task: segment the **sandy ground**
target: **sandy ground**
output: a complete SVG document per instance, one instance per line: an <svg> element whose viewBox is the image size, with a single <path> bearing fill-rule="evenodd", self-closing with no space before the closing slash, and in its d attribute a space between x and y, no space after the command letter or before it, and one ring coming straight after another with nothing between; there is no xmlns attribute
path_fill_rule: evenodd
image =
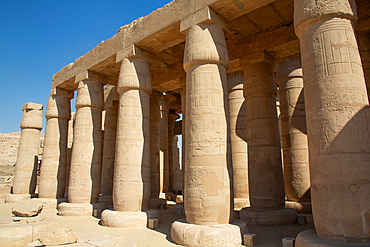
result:
<svg viewBox="0 0 370 247"><path fill-rule="evenodd" d="M40 215L46 218L42 223L58 222L71 228L78 235L81 240L87 239L90 237L103 239L109 237L117 240L117 246L135 246L139 247L144 246L156 246L161 247L178 245L171 240L170 233L171 222L184 217L176 215L173 210L173 205L168 205L166 210L160 210L160 226L154 230L148 229L133 229L111 228L100 225L100 219L98 218L85 216L81 217L63 216L57 216L57 210L53 209L44 209ZM294 238L301 231L314 228L313 226L312 215L305 215L307 219L307 224L303 225L295 224L284 226L256 226L248 225L249 232L256 234L257 239L257 243L256 247L269 247L282 246L282 240L285 236ZM11 212L13 204L0 203L0 216L12 216ZM77 244L64 245L69 247L78 246L95 246L81 242ZM36 247L41 245L32 245Z"/></svg>

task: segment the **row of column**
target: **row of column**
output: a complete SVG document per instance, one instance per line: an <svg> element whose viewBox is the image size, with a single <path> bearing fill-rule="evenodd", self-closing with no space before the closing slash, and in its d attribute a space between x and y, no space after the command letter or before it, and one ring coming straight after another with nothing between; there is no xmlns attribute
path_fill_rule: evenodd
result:
<svg viewBox="0 0 370 247"><path fill-rule="evenodd" d="M229 75L230 80L235 80L228 96L226 68L229 64L222 22L210 20L185 27L186 37L184 60L184 68L186 72L186 88L182 93L186 96L183 117L185 123L184 182L183 188L186 219L175 221L171 228L171 237L176 243L193 246L208 245L236 246L241 244L241 235L246 228L245 221L256 224L283 224L295 220L295 211L284 208L285 195L283 171L281 161L281 148L276 107L276 82L274 72L275 61L266 52L259 61L246 61L244 74ZM322 10L312 1L295 0L295 22L296 32L301 42L303 77L300 70L299 57L295 56L278 60L277 75L280 91L284 163L284 174L289 186L286 191L289 200L305 202L308 198L307 167L307 154L304 119L307 127L312 206L316 232L302 232L297 239L296 246L309 246L315 244L321 246L337 246L337 242L369 244L369 173L367 168L370 154L368 147L368 102L361 62L353 29L354 7L349 4L330 6ZM153 211L149 212L150 186L151 169L150 164L155 152L150 143L150 95L152 91L149 61L139 56L132 56L122 60L117 88L119 93L117 132L113 187L113 210L105 210L102 215L102 224L108 226L145 227L147 218L157 214ZM75 137L81 144L74 143L69 184L68 203L60 204L58 213L71 212L92 212L91 203L96 203L100 190L94 186L96 180L100 186L100 177L96 177L94 171L100 169L101 138L102 83L92 75L79 82L75 131ZM244 182L243 189L235 188L236 198L245 198L249 192L249 201L242 202L240 217L246 221L234 220L234 180L238 180L238 172L233 171L232 159L248 162L248 169L234 165L235 169L243 169ZM238 128L229 128L230 123L237 124L238 120L243 122L242 134L237 133ZM238 157L238 152L247 149L248 157ZM245 115L234 114L245 104ZM243 77L243 102L240 97L241 77ZM169 173L171 168L163 163L163 171ZM302 92L302 78L304 82L305 97ZM230 115L233 120L229 120L229 109L233 111ZM235 153L232 158L231 145ZM246 187L245 178L249 181Z"/></svg>

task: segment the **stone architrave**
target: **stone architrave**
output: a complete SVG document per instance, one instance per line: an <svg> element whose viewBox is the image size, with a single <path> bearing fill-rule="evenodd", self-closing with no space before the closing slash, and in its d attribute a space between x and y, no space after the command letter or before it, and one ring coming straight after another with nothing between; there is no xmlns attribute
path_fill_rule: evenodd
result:
<svg viewBox="0 0 370 247"><path fill-rule="evenodd" d="M240 211L240 218L250 224L261 225L267 225L290 224L295 222L297 215L295 211L291 209L284 209L285 205L285 194L281 155L280 137L276 105L277 87L274 72L274 60L268 53L262 53L261 59L253 61L245 67L243 88L246 107L246 125L248 149L248 165L249 187L250 207L244 208Z"/></svg>
<svg viewBox="0 0 370 247"><path fill-rule="evenodd" d="M245 100L243 96L243 71L239 71L228 75L228 89L229 93L228 98L229 102L230 130L231 144L233 168L234 192L234 210L241 210L242 208L250 206L249 199L248 172L248 154L246 126L246 109Z"/></svg>
<svg viewBox="0 0 370 247"><path fill-rule="evenodd" d="M208 18L216 15L211 9L206 8L202 11L197 13L181 23L181 28L187 32L185 46L184 61L183 65L186 72L186 107L187 111L186 118L186 142L185 165L184 202L186 219L178 220L173 223L171 229L171 237L176 243L187 246L212 246L216 243L220 246L239 246L241 242L241 235L247 224L239 220L233 220L234 213L232 187L232 167L228 151L230 151L230 139L228 133L228 111L226 66L228 66L228 56L223 28ZM193 23L203 17L208 22L203 24Z"/></svg>
<svg viewBox="0 0 370 247"><path fill-rule="evenodd" d="M119 95L119 105L117 129L116 151L113 188L113 210L104 210L101 217L102 225L113 227L131 227L146 228L148 216L146 211L149 207L150 189L150 95L152 91L150 66L147 59L134 55L122 59L117 88ZM126 48L135 52L140 48L134 46Z"/></svg>
<svg viewBox="0 0 370 247"><path fill-rule="evenodd" d="M43 201L53 201L52 205L56 207L57 202L56 198L63 198L65 193L66 181L67 152L68 130L68 125L71 115L70 101L73 97L73 92L58 88L53 88L51 93L49 99L45 114L45 118L47 119L45 130L43 157L42 164L40 168L40 180L38 184L38 189L39 199Z"/></svg>
<svg viewBox="0 0 370 247"><path fill-rule="evenodd" d="M177 118L178 120L179 116L175 111L175 110L170 109L168 116L168 156L169 170L168 174L169 174L168 178L169 182L169 191L173 192L174 191L175 179L174 157L174 141L173 143L174 137L174 128L176 120Z"/></svg>
<svg viewBox="0 0 370 247"><path fill-rule="evenodd" d="M99 198L101 177L102 147L102 121L103 99L103 84L107 83L107 77L91 71L87 71L76 76L76 83L78 83L78 87L76 103L76 117L74 129L73 143L68 191L68 203L61 203L58 207L58 214L62 216L77 216L92 215L93 208L104 207L104 205L97 203Z"/></svg>
<svg viewBox="0 0 370 247"><path fill-rule="evenodd" d="M300 55L297 54L280 59L277 63L276 75L279 88L281 131L283 155L284 178L286 197L286 207L292 208L301 213L308 213L311 211L310 194L310 183L309 172L308 151L306 121L304 97L302 68Z"/></svg>
<svg viewBox="0 0 370 247"><path fill-rule="evenodd" d="M36 184L36 174L38 162L38 158L40 143L40 134L43 124L42 111L43 113L43 105L29 102L23 105L22 108L23 114L20 126L21 130L17 159L15 167L15 171L12 194L6 195L5 202L8 203L16 203L25 200L30 199L31 195L35 192Z"/></svg>
<svg viewBox="0 0 370 247"><path fill-rule="evenodd" d="M114 167L115 154L116 138L117 120L118 114L118 100L119 98L116 86L109 85L108 84L104 91L104 96L105 98L104 103L106 114L105 112L104 131L103 151L102 164L101 187L101 194L99 198L99 202L105 203L107 205L113 205L112 198L113 185Z"/></svg>
<svg viewBox="0 0 370 247"><path fill-rule="evenodd" d="M342 0L334 1L294 0L295 31L300 40L304 83L307 126L307 134L309 142L309 154L312 209L316 231L303 232L298 235L296 241L296 246L369 246L370 242L370 185L370 145L369 119L370 113L363 70L356 40L353 21L356 17L356 7L353 1Z"/></svg>
<svg viewBox="0 0 370 247"><path fill-rule="evenodd" d="M168 163L169 158L168 157L168 120L169 106L168 97L165 96L160 102L160 112L161 116L160 127L160 156L160 193L168 192L169 184L169 179L168 181L169 176ZM165 198L162 193L161 197Z"/></svg>

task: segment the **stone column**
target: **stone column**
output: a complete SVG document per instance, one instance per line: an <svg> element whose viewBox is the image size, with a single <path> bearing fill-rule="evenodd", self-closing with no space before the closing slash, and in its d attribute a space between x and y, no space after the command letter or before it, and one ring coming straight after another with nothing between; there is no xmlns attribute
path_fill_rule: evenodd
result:
<svg viewBox="0 0 370 247"><path fill-rule="evenodd" d="M111 207L113 203L112 198L113 185L114 165L115 156L116 134L117 125L118 107L118 102L119 98L116 86L111 85L107 85L104 91L104 104L106 112L105 114L104 129L103 154L102 164L101 187L101 194L99 198L99 202L105 203L109 207Z"/></svg>
<svg viewBox="0 0 370 247"><path fill-rule="evenodd" d="M75 121L75 112L71 112L71 116L69 121L68 124L68 129L67 148L67 158L66 173L65 192L64 197L67 197L68 199L68 191L69 181L70 167L72 154L73 136L74 127Z"/></svg>
<svg viewBox="0 0 370 247"><path fill-rule="evenodd" d="M119 106L115 163L113 187L113 206L114 210L104 210L101 217L102 225L111 227L144 228L147 226L147 210L149 206L150 190L150 95L152 91L150 66L148 61L144 58L134 56L122 59L117 88L119 95Z"/></svg>
<svg viewBox="0 0 370 247"><path fill-rule="evenodd" d="M241 210L240 214L240 218L246 221L250 224L261 225L267 225L290 224L295 222L297 214L293 209L284 209L285 203L285 195L284 182L282 168L280 138L276 106L277 87L274 72L274 60L268 53L263 53L261 59L253 61L245 67L243 88L246 107L246 125L248 149L248 166L249 186L250 206Z"/></svg>
<svg viewBox="0 0 370 247"><path fill-rule="evenodd" d="M76 118L75 122L71 162L68 192L68 203L61 203L58 207L58 214L62 216L83 216L92 215L93 208L104 207L104 205L98 204L100 190L102 153L102 121L103 99L103 86L107 81L107 77L90 71L85 72L76 76L76 83L78 83L78 89L76 101Z"/></svg>
<svg viewBox="0 0 370 247"><path fill-rule="evenodd" d="M301 213L311 213L310 192L310 186L307 137L305 108L304 97L302 68L300 55L298 54L280 59L277 64L276 75L279 88L279 93L281 116L281 129L284 169L284 178L286 197L286 207L292 208Z"/></svg>
<svg viewBox="0 0 370 247"><path fill-rule="evenodd" d="M168 151L169 175L168 177L169 181L169 191L173 192L174 190L174 181L175 177L174 162L174 141L173 143L174 137L174 131L173 131L175 124L177 118L178 120L179 116L175 111L171 109L169 112L168 117Z"/></svg>
<svg viewBox="0 0 370 247"><path fill-rule="evenodd" d="M168 166L168 114L169 112L168 97L163 97L163 98L160 103L160 111L161 115L160 128L160 194L161 192L160 198L166 199L165 198L164 192L167 192L169 187L169 179L168 181L169 176L168 171L169 173Z"/></svg>
<svg viewBox="0 0 370 247"><path fill-rule="evenodd" d="M40 169L40 180L38 184L39 199L43 202L44 206L48 204L56 209L57 203L57 198L63 198L65 190L66 182L67 149L68 131L68 125L71 115L70 101L73 97L73 92L57 88L53 88L50 96L45 114L45 118L47 119L45 133L42 165Z"/></svg>
<svg viewBox="0 0 370 247"><path fill-rule="evenodd" d="M25 200L30 199L31 195L35 192L36 184L36 173L40 143L40 130L42 129L43 121L42 117L43 105L29 102L23 105L22 108L23 114L20 126L21 130L17 159L15 167L15 170L12 194L6 195L5 202L8 203L16 203Z"/></svg>
<svg viewBox="0 0 370 247"><path fill-rule="evenodd" d="M248 172L248 155L246 125L246 107L243 95L243 72L239 71L228 75L228 86L229 94L228 98L229 102L230 129L232 156L233 167L234 189L234 210L241 210L242 208L250 206L249 199Z"/></svg>
<svg viewBox="0 0 370 247"><path fill-rule="evenodd" d="M307 126L307 134L309 142L309 153L312 209L316 231L305 231L299 234L296 241L296 246L369 246L370 242L370 172L369 168L370 158L370 144L369 119L370 113L363 70L353 27L353 21L356 16L356 8L353 1L341 0L322 3L312 0L295 0L295 31L300 40L304 83Z"/></svg>
<svg viewBox="0 0 370 247"><path fill-rule="evenodd" d="M158 208L160 204L166 204L166 201L163 199L159 199L159 197L161 190L160 152L160 132L161 114L160 103L163 98L163 93L157 92L158 91L153 91L150 97L150 158L150 204L150 208Z"/></svg>
<svg viewBox="0 0 370 247"><path fill-rule="evenodd" d="M182 118L182 148L181 165L182 163L181 170L181 188L183 197L184 197L185 191L184 187L185 173L185 161L186 145L186 141L185 143L187 130L186 127L186 120L187 116L186 107L186 87L183 87L181 90L181 98Z"/></svg>
<svg viewBox="0 0 370 247"><path fill-rule="evenodd" d="M230 149L230 142L228 130L228 111L226 67L228 66L228 55L222 27L216 24L199 24L191 22L200 19L192 16L187 20L183 21L182 26L187 32L184 59L184 68L186 72L186 90L187 94L186 103L187 114L186 123L186 142L185 165L186 169L184 202L186 219L178 220L173 223L171 229L171 237L176 243L187 246L212 246L216 245L223 246L239 246L241 242L241 233L246 226L244 222L237 220L230 224L233 220L233 213L232 174L232 168L228 153ZM215 16L214 12L206 7L206 16ZM184 28L185 24L189 26Z"/></svg>

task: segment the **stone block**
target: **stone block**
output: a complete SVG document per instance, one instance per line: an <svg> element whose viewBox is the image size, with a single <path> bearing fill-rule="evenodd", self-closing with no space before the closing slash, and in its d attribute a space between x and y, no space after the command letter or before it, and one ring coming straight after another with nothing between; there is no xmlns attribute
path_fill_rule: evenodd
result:
<svg viewBox="0 0 370 247"><path fill-rule="evenodd" d="M159 205L159 207L160 210L164 210L168 207L167 206L166 204L163 204Z"/></svg>
<svg viewBox="0 0 370 247"><path fill-rule="evenodd" d="M57 223L52 223L50 224L44 225L43 227L39 229L37 239L44 245L56 245L69 244L77 242L78 238L78 235L69 228L67 226L61 225Z"/></svg>
<svg viewBox="0 0 370 247"><path fill-rule="evenodd" d="M294 247L295 245L295 238L286 237L282 239L282 247Z"/></svg>
<svg viewBox="0 0 370 247"><path fill-rule="evenodd" d="M3 247L19 247L24 246L32 242L32 237L33 233L32 230L32 226L28 225L19 225L15 226L3 225L5 226L0 226L0 237L1 243L0 245Z"/></svg>
<svg viewBox="0 0 370 247"><path fill-rule="evenodd" d="M13 206L12 211L13 214L17 216L28 217L36 216L37 215L42 211L43 205L42 203L36 200L30 199L32 200L28 200L20 202Z"/></svg>
<svg viewBox="0 0 370 247"><path fill-rule="evenodd" d="M177 195L176 198L176 203L182 203L183 201L183 196L181 195Z"/></svg>
<svg viewBox="0 0 370 247"><path fill-rule="evenodd" d="M97 218L101 218L101 216L102 210L100 209L94 209L93 212L93 216Z"/></svg>
<svg viewBox="0 0 370 247"><path fill-rule="evenodd" d="M150 218L152 219L148 219L148 228L150 229L154 229L158 227L159 223L159 219L157 218Z"/></svg>
<svg viewBox="0 0 370 247"><path fill-rule="evenodd" d="M257 242L256 235L257 234L247 233L243 235L243 245L248 247L252 247L256 245Z"/></svg>

